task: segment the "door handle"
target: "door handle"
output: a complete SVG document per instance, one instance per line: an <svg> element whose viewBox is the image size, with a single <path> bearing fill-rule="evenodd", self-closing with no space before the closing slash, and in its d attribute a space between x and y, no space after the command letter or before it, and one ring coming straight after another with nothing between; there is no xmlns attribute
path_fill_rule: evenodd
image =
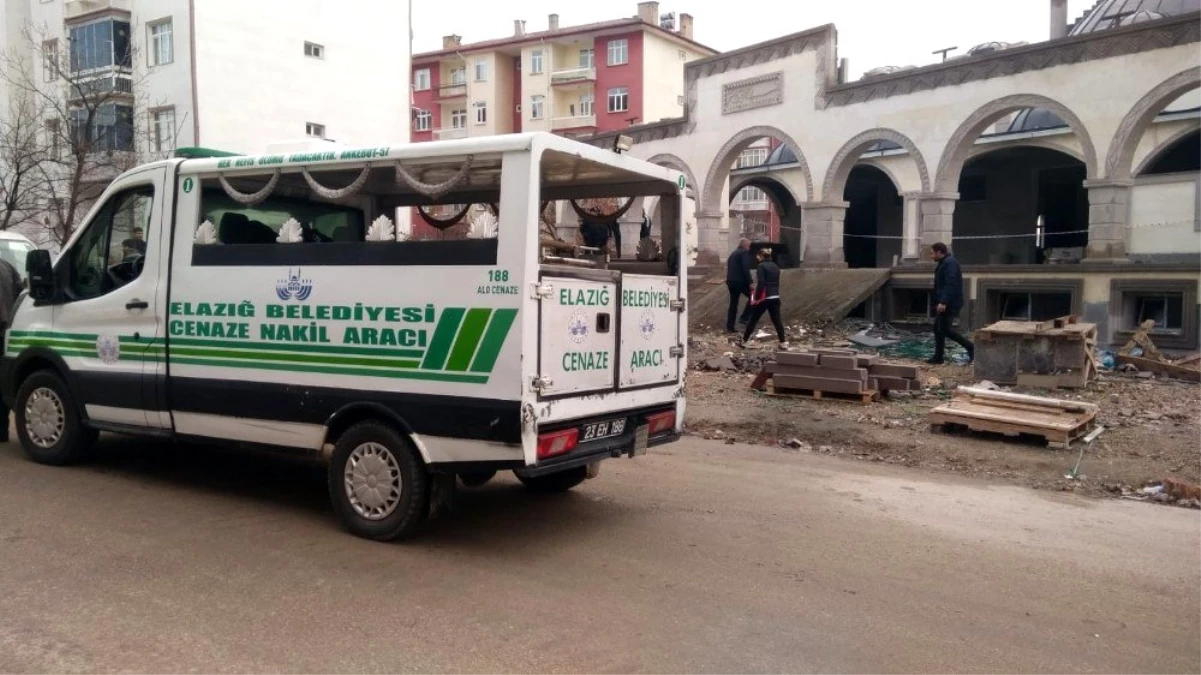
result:
<svg viewBox="0 0 1201 675"><path fill-rule="evenodd" d="M136 309L145 309L149 307L148 302L135 299L136 300L131 301L126 304L126 308L129 310Z"/></svg>

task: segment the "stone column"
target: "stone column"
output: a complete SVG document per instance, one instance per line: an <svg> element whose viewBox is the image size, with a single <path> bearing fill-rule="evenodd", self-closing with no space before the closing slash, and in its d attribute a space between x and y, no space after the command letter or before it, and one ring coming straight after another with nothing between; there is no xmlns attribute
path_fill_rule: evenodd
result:
<svg viewBox="0 0 1201 675"><path fill-rule="evenodd" d="M930 246L941 241L952 249L953 217L955 207L959 194L955 193L924 193L919 196L921 217L919 234L921 247L918 253L918 264L933 264L929 257Z"/></svg>
<svg viewBox="0 0 1201 675"><path fill-rule="evenodd" d="M915 265L921 257L920 224L921 217L919 197L921 193L911 192L902 193L903 201L903 218L901 254L901 261L903 265Z"/></svg>
<svg viewBox="0 0 1201 675"><path fill-rule="evenodd" d="M727 233L722 230L722 218L720 214L697 212L696 217L698 240L698 264L715 261L723 261L730 252L726 249L728 244L727 240Z"/></svg>
<svg viewBox="0 0 1201 675"><path fill-rule="evenodd" d="M849 204L846 202L816 203L801 204L802 215L805 231L803 266L809 268L845 268L846 264L843 246L844 224L845 215Z"/></svg>
<svg viewBox="0 0 1201 675"><path fill-rule="evenodd" d="M780 216L780 227L779 240L787 246L789 251L790 261L794 266L800 263L803 250L802 226L803 222L801 209L793 206Z"/></svg>
<svg viewBox="0 0 1201 675"><path fill-rule="evenodd" d="M1088 241L1085 256L1089 261L1120 262L1128 262L1126 246L1131 191L1133 180L1086 180L1083 186L1088 190L1089 210Z"/></svg>

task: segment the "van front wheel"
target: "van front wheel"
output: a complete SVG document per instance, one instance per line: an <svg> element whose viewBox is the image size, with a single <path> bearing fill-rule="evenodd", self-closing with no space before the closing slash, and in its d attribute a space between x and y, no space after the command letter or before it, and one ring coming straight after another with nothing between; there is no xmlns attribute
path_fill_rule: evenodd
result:
<svg viewBox="0 0 1201 675"><path fill-rule="evenodd" d="M328 472L328 484L334 508L344 527L357 536L382 541L408 536L418 530L428 516L430 485L425 467L411 443L394 429L379 422L369 421L354 425L341 436L335 445Z"/></svg>
<svg viewBox="0 0 1201 675"><path fill-rule="evenodd" d="M65 465L73 463L84 457L96 442L98 435L94 430L85 427L80 419L78 410L65 384L57 374L43 370L30 375L20 386L15 401L16 428L20 442L27 455L36 462L51 465Z"/></svg>

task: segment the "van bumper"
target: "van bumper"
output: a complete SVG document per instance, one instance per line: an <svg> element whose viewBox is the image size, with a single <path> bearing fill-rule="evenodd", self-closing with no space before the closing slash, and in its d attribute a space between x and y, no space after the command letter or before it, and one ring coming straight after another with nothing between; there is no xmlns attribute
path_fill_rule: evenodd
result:
<svg viewBox="0 0 1201 675"><path fill-rule="evenodd" d="M634 457L639 450L636 440L638 429L645 424L648 415L674 410L676 406L672 405L626 412L627 430L621 436L584 443L568 454L543 460L531 465L514 470L517 474L528 477L535 477L583 466L611 458ZM611 419L624 413L618 413L551 425L539 429L540 434ZM647 438L646 449L678 441L681 436L675 429Z"/></svg>

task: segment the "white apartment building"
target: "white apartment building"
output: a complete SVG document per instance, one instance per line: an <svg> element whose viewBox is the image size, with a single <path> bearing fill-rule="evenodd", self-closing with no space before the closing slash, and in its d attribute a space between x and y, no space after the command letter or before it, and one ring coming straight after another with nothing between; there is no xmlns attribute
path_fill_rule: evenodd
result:
<svg viewBox="0 0 1201 675"><path fill-rule="evenodd" d="M115 102L99 124L137 127L138 132L108 134L115 150L129 150L137 138L139 155L152 158L178 147L200 146L242 153L261 153L269 143L312 137L352 145L408 142L410 130L409 65L411 39L410 0L172 0L4 0L0 28L8 48L25 49L39 70L38 50L58 51L69 68L129 95L128 103ZM44 40L40 47L22 39L22 27L32 26Z"/></svg>

